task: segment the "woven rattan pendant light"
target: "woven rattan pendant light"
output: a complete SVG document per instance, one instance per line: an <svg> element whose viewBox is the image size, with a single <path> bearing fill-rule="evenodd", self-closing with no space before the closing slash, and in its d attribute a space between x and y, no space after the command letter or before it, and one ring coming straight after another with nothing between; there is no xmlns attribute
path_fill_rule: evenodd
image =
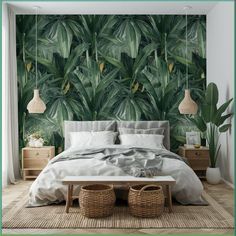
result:
<svg viewBox="0 0 236 236"><path fill-rule="evenodd" d="M37 87L38 86L37 81L38 83L38 75L37 58L38 49L37 44L37 37L38 32L37 28L38 24L37 19L38 21L38 11L39 7L34 7L34 8L36 12L35 19L35 27L36 31L35 36L35 44L36 48L35 59L35 67L36 85L34 91L34 95L32 100L28 103L27 108L30 114L31 113L44 113L46 106L42 99L41 99L39 95L39 91Z"/></svg>
<svg viewBox="0 0 236 236"><path fill-rule="evenodd" d="M187 22L188 24L187 16L188 18L187 11L192 7L188 6L185 6L184 9L186 13L186 85L185 94L184 98L179 105L178 109L181 114L196 114L198 109L198 105L195 102L191 97L188 80L188 74L187 57L188 48L187 39Z"/></svg>

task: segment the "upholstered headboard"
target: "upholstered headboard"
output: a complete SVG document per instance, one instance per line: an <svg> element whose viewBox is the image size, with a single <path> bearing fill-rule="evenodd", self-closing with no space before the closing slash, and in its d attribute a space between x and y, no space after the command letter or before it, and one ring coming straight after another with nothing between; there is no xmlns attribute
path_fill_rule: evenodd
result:
<svg viewBox="0 0 236 236"><path fill-rule="evenodd" d="M117 131L117 127L142 129L159 128L163 128L164 130L164 138L163 143L165 147L169 150L170 148L170 136L169 121L66 121L65 120L64 125L65 148L66 149L68 149L70 145L69 133L71 132L88 131L102 131L104 130Z"/></svg>

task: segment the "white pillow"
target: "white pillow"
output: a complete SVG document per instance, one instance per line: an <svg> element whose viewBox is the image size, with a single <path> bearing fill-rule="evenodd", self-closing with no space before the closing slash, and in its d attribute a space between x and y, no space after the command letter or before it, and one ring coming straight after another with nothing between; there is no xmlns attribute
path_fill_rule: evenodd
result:
<svg viewBox="0 0 236 236"><path fill-rule="evenodd" d="M119 134L120 144L123 145L128 145L141 147L156 148L164 148L163 143L164 136L163 135L145 134L121 134L120 136Z"/></svg>
<svg viewBox="0 0 236 236"><path fill-rule="evenodd" d="M117 134L116 132L111 131L87 132L83 131L85 132L70 132L70 147L76 148L80 148L84 147L93 146L113 145L115 142Z"/></svg>

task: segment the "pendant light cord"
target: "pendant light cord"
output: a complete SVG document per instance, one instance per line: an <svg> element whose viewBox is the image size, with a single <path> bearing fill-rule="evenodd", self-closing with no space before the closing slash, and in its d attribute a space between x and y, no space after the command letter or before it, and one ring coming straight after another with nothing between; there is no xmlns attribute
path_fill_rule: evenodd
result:
<svg viewBox="0 0 236 236"><path fill-rule="evenodd" d="M188 27L187 23L188 25L187 16L188 18L187 13L187 9L186 12L186 18L185 16L186 20L186 36L185 34L186 38L186 89L190 88L189 87L188 76L188 70L187 59L187 54L188 50L187 37Z"/></svg>
<svg viewBox="0 0 236 236"><path fill-rule="evenodd" d="M37 60L38 54L38 47L37 42L38 26L38 17L37 19L38 13L38 8L36 8L35 23L35 44L36 50L35 57L35 61L36 77L36 88L37 90L38 82L38 58Z"/></svg>

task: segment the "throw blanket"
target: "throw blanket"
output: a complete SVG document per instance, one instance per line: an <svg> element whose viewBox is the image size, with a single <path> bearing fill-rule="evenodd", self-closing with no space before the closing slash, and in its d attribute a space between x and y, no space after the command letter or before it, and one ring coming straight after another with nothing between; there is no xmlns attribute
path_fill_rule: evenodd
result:
<svg viewBox="0 0 236 236"><path fill-rule="evenodd" d="M181 157L164 149L153 149L134 147L119 148L119 147L108 147L106 148L91 148L84 150L78 150L72 153L66 155L62 155L55 159L53 159L51 163L70 160L81 159L90 159L94 158L106 161L107 164L116 166L122 169L126 173L133 176L138 177L149 177L158 176L162 168L163 162L163 158L167 158L174 159L183 160Z"/></svg>

